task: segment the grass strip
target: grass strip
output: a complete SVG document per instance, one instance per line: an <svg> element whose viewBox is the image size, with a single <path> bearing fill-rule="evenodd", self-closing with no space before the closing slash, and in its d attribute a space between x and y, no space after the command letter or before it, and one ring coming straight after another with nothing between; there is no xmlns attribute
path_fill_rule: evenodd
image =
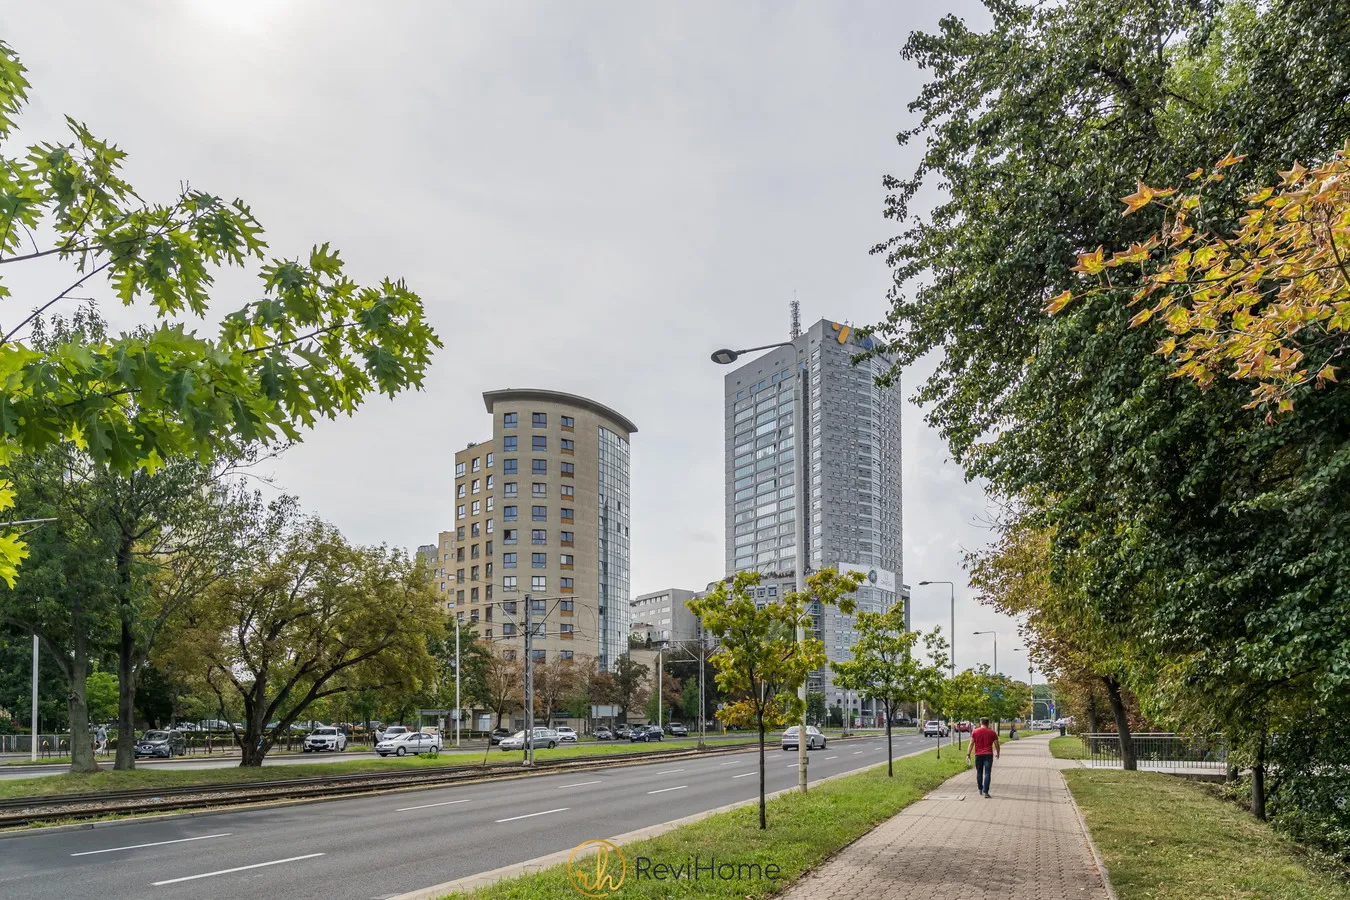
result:
<svg viewBox="0 0 1350 900"><path fill-rule="evenodd" d="M1221 898L1225 900L1350 900L1350 885L1335 874L1311 867L1293 844L1233 804L1218 798L1209 787L1174 776L1153 773L1070 769L1063 773L1104 861L1120 900L1193 900L1197 898Z"/></svg>
<svg viewBox="0 0 1350 900"><path fill-rule="evenodd" d="M203 786L264 784L268 782L318 776L380 773L394 770L477 763L483 760L484 752L480 750L437 755L359 759L322 763L276 765L259 768L232 767L174 771L162 766L120 771L110 769L88 774L64 774L0 780L0 799L55 797L66 794L108 791ZM536 761L562 760L583 756L639 755L664 750L695 748L696 739L644 744L588 744L581 746L536 750ZM489 764L499 764L521 761L521 752L504 752L494 748L488 755ZM710 746L717 748L742 746L735 742L719 742Z"/></svg>
<svg viewBox="0 0 1350 900"><path fill-rule="evenodd" d="M1066 759L1084 759L1089 757L1081 739L1075 736L1067 735L1063 737L1052 737L1049 743L1050 752L1055 758Z"/></svg>
<svg viewBox="0 0 1350 900"><path fill-rule="evenodd" d="M804 796L793 791L768 801L768 829L758 829L758 806L752 804L680 827L656 837L620 847L628 868L620 889L605 896L662 900L676 895L716 898L762 898L776 893L825 859L968 767L964 757L950 752L938 760L933 751L895 761L895 778L888 778L884 764L867 771L818 784ZM534 874L503 880L457 897L475 900L550 900L578 895L564 864ZM704 867L714 858L720 870L722 863L746 867L757 864L762 873L777 865L780 878L711 878L705 874L695 880L655 880L653 867L644 878L637 873L638 858L675 866L692 866L695 855Z"/></svg>

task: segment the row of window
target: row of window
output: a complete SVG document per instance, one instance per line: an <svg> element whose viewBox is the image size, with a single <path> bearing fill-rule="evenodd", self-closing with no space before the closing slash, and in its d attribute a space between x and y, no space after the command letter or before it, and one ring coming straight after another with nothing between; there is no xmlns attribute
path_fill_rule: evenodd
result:
<svg viewBox="0 0 1350 900"><path fill-rule="evenodd" d="M503 592L511 593L519 591L517 576L511 575L503 576L502 588ZM547 576L537 575L531 577L531 591L542 591L547 590ZM559 579L559 589L561 593L572 593L574 589L574 578L564 576Z"/></svg>
<svg viewBox="0 0 1350 900"><path fill-rule="evenodd" d="M514 412L503 413L503 428L516 428L518 423L518 413ZM537 428L547 427L547 414L540 412L532 412L532 427ZM575 429L575 421L573 416L560 416L561 427L565 430Z"/></svg>
<svg viewBox="0 0 1350 900"><path fill-rule="evenodd" d="M470 510L469 514L476 517L484 511L483 501L473 500L468 508ZM466 518L466 504L458 504L456 511L457 520ZM490 496L486 498L486 511L491 512L494 508L494 498ZM476 530L474 535L477 536Z"/></svg>
<svg viewBox="0 0 1350 900"><path fill-rule="evenodd" d="M490 452L484 457L476 457L472 459L470 466L470 470L475 473L479 472L483 467L482 463L485 458L487 468L492 468L494 464L494 454ZM465 475L465 465L462 461L456 464L455 477L461 477Z"/></svg>
<svg viewBox="0 0 1350 900"><path fill-rule="evenodd" d="M560 650L558 653L558 660L565 662L570 662L574 661L573 651L569 650ZM542 649L533 649L531 655L535 662L546 662L546 652ZM516 659L516 651L512 649L506 649L502 651L503 658L509 661ZM486 633L486 637L490 639L492 635L490 630Z"/></svg>
<svg viewBox="0 0 1350 900"><path fill-rule="evenodd" d="M548 475L547 460L541 459L532 459L531 473L537 475ZM514 458L503 458L503 474L519 474L518 460ZM575 464L563 461L559 466L561 477L575 477Z"/></svg>
<svg viewBox="0 0 1350 900"><path fill-rule="evenodd" d="M532 509L532 521L547 521L547 506L535 505ZM503 506L503 520L508 521L514 521L518 519L518 507L513 505ZM571 523L574 519L574 508L560 507L560 514L561 521Z"/></svg>
<svg viewBox="0 0 1350 900"><path fill-rule="evenodd" d="M548 446L548 437L541 435L534 435L531 440L531 450L535 452L547 452ZM518 438L513 435L503 436L503 443L502 448L503 452L516 452L518 448ZM575 454L575 443L573 439L563 438L560 441L560 451L565 454Z"/></svg>
<svg viewBox="0 0 1350 900"><path fill-rule="evenodd" d="M531 568L547 568L547 553L531 553ZM502 564L503 568L517 568L517 553L512 552L503 554ZM569 570L574 568L574 556L570 554L559 554L559 564L562 569Z"/></svg>
<svg viewBox="0 0 1350 900"><path fill-rule="evenodd" d="M547 532L543 529L536 529L531 532L531 542L535 544L542 544L547 542ZM574 531L563 530L558 533L562 546L574 546ZM503 529L503 542L509 544L516 544L518 540L517 529ZM476 522L471 525L471 536L477 539L480 535L480 524ZM462 525L457 528L457 540L462 541L466 540L466 528ZM486 522L486 531L489 535L494 533L494 520L489 518ZM488 556L492 552L489 543Z"/></svg>

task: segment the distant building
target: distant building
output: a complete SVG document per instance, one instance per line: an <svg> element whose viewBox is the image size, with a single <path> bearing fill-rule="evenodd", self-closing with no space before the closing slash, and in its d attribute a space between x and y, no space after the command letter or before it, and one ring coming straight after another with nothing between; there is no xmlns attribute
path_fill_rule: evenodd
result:
<svg viewBox="0 0 1350 900"><path fill-rule="evenodd" d="M676 643L696 640L700 629L698 620L688 608L685 603L697 595L695 591L676 588L670 588L637 596L631 603L631 630L633 634L653 643Z"/></svg>

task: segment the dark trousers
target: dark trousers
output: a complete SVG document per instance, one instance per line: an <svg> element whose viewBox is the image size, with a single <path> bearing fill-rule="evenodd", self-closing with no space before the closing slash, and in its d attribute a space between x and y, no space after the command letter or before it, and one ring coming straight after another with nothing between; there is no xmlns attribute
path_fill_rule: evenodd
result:
<svg viewBox="0 0 1350 900"><path fill-rule="evenodd" d="M990 781L992 770L992 766L994 757L991 753L986 755L975 755L974 757L978 791L982 793L988 793L990 788Z"/></svg>

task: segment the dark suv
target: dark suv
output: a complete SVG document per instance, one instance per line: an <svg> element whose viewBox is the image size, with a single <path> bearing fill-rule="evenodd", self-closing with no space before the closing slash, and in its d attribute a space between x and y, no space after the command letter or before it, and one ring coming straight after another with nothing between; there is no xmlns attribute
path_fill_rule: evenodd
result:
<svg viewBox="0 0 1350 900"><path fill-rule="evenodd" d="M662 728L657 725L651 725L647 726L635 726L632 731L630 738L630 742L642 742L661 741L663 738Z"/></svg>
<svg viewBox="0 0 1350 900"><path fill-rule="evenodd" d="M514 733L511 730L501 727L493 729L490 735L490 745L494 746L499 745L502 739L509 737Z"/></svg>
<svg viewBox="0 0 1350 900"><path fill-rule="evenodd" d="M135 744L134 755L138 758L144 756L163 758L168 759L186 754L186 739L180 731L174 730L151 730L143 733Z"/></svg>

